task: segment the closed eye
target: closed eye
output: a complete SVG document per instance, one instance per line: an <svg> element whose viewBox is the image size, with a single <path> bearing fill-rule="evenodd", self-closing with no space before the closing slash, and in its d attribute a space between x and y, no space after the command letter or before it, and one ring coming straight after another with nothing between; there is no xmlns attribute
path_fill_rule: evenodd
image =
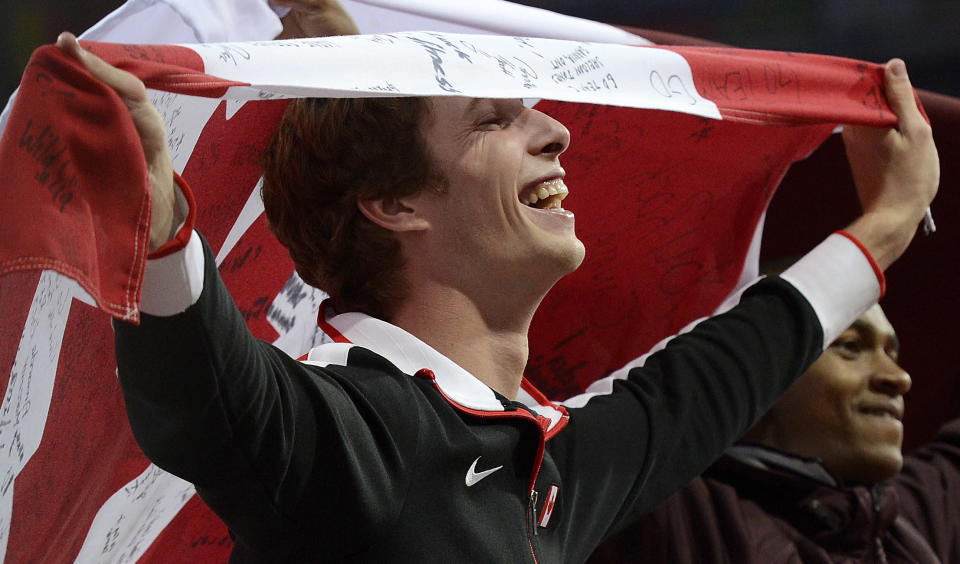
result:
<svg viewBox="0 0 960 564"><path fill-rule="evenodd" d="M477 128L484 131L490 131L504 129L508 127L512 123L512 119L504 116L498 116L481 120Z"/></svg>

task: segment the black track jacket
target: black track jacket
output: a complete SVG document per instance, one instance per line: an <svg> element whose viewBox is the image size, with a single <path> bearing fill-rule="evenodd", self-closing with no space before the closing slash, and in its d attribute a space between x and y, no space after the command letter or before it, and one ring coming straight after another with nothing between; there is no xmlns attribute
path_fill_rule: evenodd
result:
<svg viewBox="0 0 960 564"><path fill-rule="evenodd" d="M118 366L132 428L145 453L159 466L195 484L200 495L227 524L236 542L231 562L411 562L542 563L583 562L603 539L696 477L764 411L853 318L823 323L825 305L810 299L817 284L768 277L753 285L728 313L703 321L634 368L628 368L565 407L548 401L525 381L518 401L509 401L404 330L361 314L348 313L329 320L344 342L317 346L303 363L252 337L221 281L205 242L202 293L184 312L163 317L144 315L141 325L116 324ZM859 277L874 292L856 309L865 309L877 296L877 281L854 245L837 241L847 259L861 261Z"/></svg>

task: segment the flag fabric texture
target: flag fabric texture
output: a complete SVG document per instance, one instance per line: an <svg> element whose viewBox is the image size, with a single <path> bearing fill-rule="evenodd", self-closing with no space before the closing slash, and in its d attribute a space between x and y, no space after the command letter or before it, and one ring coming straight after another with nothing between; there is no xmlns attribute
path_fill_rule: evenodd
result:
<svg viewBox="0 0 960 564"><path fill-rule="evenodd" d="M574 142L563 159L571 194L564 204L578 216L578 233L589 251L584 265L554 288L533 323L528 377L556 398L575 393L715 307L750 274L756 232L773 191L791 163L813 151L840 122L887 126L896 122L882 95L882 69L874 64L829 57L718 48L657 48L438 33L411 33L264 43L158 46L87 43L85 47L143 79L166 124L174 165L196 196L196 224L213 247L223 277L254 334L297 357L326 338L315 325L321 295L298 280L286 253L268 232L258 195L259 157L290 96L452 95L537 98L536 106L570 128ZM151 465L138 450L127 425L114 371L110 317L136 320L150 209L140 143L120 101L54 47L43 47L30 60L0 148L0 165L9 175L0 234L0 363L11 366L0 411L0 548L8 562L222 562L231 544L225 529L184 483Z"/></svg>

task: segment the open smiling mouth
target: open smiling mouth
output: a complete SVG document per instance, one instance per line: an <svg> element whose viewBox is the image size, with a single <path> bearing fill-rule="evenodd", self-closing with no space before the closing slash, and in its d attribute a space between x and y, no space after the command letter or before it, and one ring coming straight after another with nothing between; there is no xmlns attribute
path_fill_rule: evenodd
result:
<svg viewBox="0 0 960 564"><path fill-rule="evenodd" d="M519 195L520 202L526 205L537 209L554 210L562 209L561 202L568 194L569 192L562 178L556 178L539 183L526 189Z"/></svg>
<svg viewBox="0 0 960 564"><path fill-rule="evenodd" d="M891 406L863 406L858 409L858 412L865 415L899 421L902 420L902 412Z"/></svg>

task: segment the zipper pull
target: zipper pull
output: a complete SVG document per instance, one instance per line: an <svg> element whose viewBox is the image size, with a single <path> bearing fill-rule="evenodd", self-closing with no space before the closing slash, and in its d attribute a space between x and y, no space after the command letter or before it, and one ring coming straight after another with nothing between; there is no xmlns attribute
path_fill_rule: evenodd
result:
<svg viewBox="0 0 960 564"><path fill-rule="evenodd" d="M530 494L529 501L529 506L531 518L530 524L533 535L538 535L537 524L537 510L536 505L538 497L538 492L534 489L532 489Z"/></svg>
<svg viewBox="0 0 960 564"><path fill-rule="evenodd" d="M878 515L881 507L881 495L880 488L879 484L876 484L871 487L870 491L873 504L874 513Z"/></svg>

